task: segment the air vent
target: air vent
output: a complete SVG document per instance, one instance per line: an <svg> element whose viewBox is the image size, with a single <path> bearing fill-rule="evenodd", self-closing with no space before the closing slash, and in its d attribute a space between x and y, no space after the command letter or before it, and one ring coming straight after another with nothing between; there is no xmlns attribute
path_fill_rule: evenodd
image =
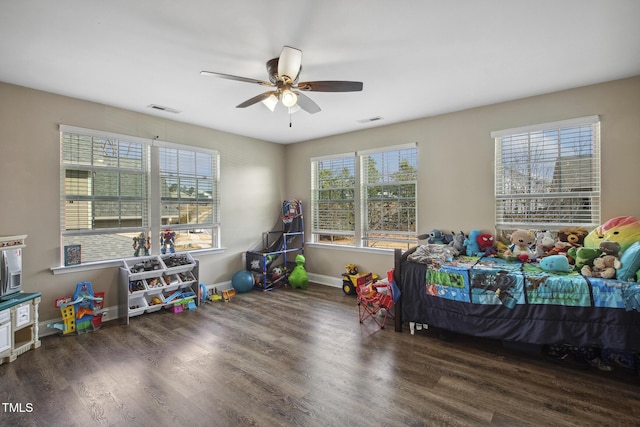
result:
<svg viewBox="0 0 640 427"><path fill-rule="evenodd" d="M168 107L163 106L155 104L151 104L147 106L147 107L152 109L167 112L177 114L181 113L181 111Z"/></svg>
<svg viewBox="0 0 640 427"><path fill-rule="evenodd" d="M366 123L378 121L382 120L384 119L380 116L376 116L374 117L358 120L359 123Z"/></svg>

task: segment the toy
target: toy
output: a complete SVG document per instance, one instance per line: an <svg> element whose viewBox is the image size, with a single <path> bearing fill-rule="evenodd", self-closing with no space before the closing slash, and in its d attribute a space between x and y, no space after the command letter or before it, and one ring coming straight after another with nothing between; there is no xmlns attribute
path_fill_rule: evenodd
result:
<svg viewBox="0 0 640 427"><path fill-rule="evenodd" d="M620 257L620 261L622 265L621 268L617 269L616 276L617 280L628 281L636 281L636 275L640 270L640 242L635 242L624 251Z"/></svg>
<svg viewBox="0 0 640 427"><path fill-rule="evenodd" d="M610 279L615 278L617 269L621 268L622 265L618 257L620 250L620 244L616 242L605 241L600 244L599 248L602 253L603 254L593 260L593 268L586 264L581 270L582 276Z"/></svg>
<svg viewBox="0 0 640 427"><path fill-rule="evenodd" d="M622 253L635 242L640 240L640 220L632 216L623 216L610 219L600 226L588 233L584 240L584 246L589 247L598 248L601 241L614 241L620 243L620 252Z"/></svg>
<svg viewBox="0 0 640 427"><path fill-rule="evenodd" d="M467 238L465 239L464 244L466 248L466 256L477 256L480 251L480 247L476 238L481 234L480 230L472 229Z"/></svg>
<svg viewBox="0 0 640 427"><path fill-rule="evenodd" d="M537 258L541 258L547 255L550 250L554 247L554 239L549 231L545 230L536 232L535 255Z"/></svg>
<svg viewBox="0 0 640 427"><path fill-rule="evenodd" d="M306 260L302 254L298 254L295 259L296 265L293 269L289 276L288 280L290 285L295 288L307 289L309 280L308 279L308 275L304 267Z"/></svg>
<svg viewBox="0 0 640 427"><path fill-rule="evenodd" d="M254 279L253 275L250 271L246 270L240 270L233 275L231 282L233 288L239 293L244 293L250 291L254 286Z"/></svg>
<svg viewBox="0 0 640 427"><path fill-rule="evenodd" d="M272 268L271 273L271 282L275 282L281 279L285 276L285 271L283 267L281 266L277 266Z"/></svg>
<svg viewBox="0 0 640 427"><path fill-rule="evenodd" d="M572 247L567 252L568 256L575 260L574 261L575 269L579 271L586 265L593 266L593 260L601 255L601 250L594 248L576 247Z"/></svg>
<svg viewBox="0 0 640 427"><path fill-rule="evenodd" d="M96 330L102 325L102 316L106 315L106 311L102 310L103 306L104 293L94 293L90 282L81 282L76 285L75 293L71 296L56 299L55 304L61 311L63 323L47 324L47 327L61 330L64 336L65 335L75 332L79 334Z"/></svg>
<svg viewBox="0 0 640 427"><path fill-rule="evenodd" d="M569 227L558 231L557 236L557 240L554 244L554 247L547 251L547 255L551 255L562 254L567 256L570 263L574 263L576 261L567 252L573 247L583 247L584 239L588 232L584 228L578 227Z"/></svg>
<svg viewBox="0 0 640 427"><path fill-rule="evenodd" d="M573 267L569 263L568 258L564 255L551 255L541 259L539 262L539 266L545 271L550 272L564 272L568 273L573 271Z"/></svg>
<svg viewBox="0 0 640 427"><path fill-rule="evenodd" d="M354 295L356 294L358 279L362 277L367 276L367 274L359 273L357 266L351 263L346 265L345 266L345 273L342 274L343 282L342 288L344 293L348 295ZM374 282L378 280L379 276L374 273L369 273L371 277Z"/></svg>
<svg viewBox="0 0 640 427"><path fill-rule="evenodd" d="M167 247L170 253L175 253L175 232L168 229L161 233L160 241L161 249L161 254L167 254Z"/></svg>
<svg viewBox="0 0 640 427"><path fill-rule="evenodd" d="M584 246L584 240L588 233L588 231L581 227L570 227L568 228L560 229L558 232L558 240L564 242L568 243L575 247L579 247Z"/></svg>
<svg viewBox="0 0 640 427"><path fill-rule="evenodd" d="M494 237L490 234L484 233L478 235L476 239L480 249L479 253L483 255L491 255L496 253L496 249L494 247Z"/></svg>
<svg viewBox="0 0 640 427"><path fill-rule="evenodd" d="M151 246L150 242L145 232L141 232L139 235L133 238L133 242L134 256L138 258L141 254L141 250L143 256L149 256L149 250Z"/></svg>
<svg viewBox="0 0 640 427"><path fill-rule="evenodd" d="M429 244L445 244L444 237L443 233L439 230L433 229L429 235L427 242Z"/></svg>
<svg viewBox="0 0 640 427"><path fill-rule="evenodd" d="M460 234L456 234L455 232L452 232L452 241L448 244L451 246L459 252L459 254L464 254L465 252L465 241L467 237L461 230Z"/></svg>
<svg viewBox="0 0 640 427"><path fill-rule="evenodd" d="M520 229L513 232L510 238L511 244L508 252L522 262L527 262L535 260L535 255L531 249L535 242L535 236L533 232Z"/></svg>

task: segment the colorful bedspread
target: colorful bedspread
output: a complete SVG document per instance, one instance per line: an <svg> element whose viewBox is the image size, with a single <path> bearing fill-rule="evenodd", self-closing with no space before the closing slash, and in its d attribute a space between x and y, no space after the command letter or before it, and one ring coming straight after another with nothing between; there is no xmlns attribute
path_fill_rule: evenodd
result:
<svg viewBox="0 0 640 427"><path fill-rule="evenodd" d="M459 333L508 341L541 345L557 343L565 343L578 346L590 346L636 352L640 352L640 284L584 277L577 273L551 273L543 271L535 264L510 263L498 258L478 258L462 256L427 264L408 261L401 262L400 271L401 309L403 321L422 323Z"/></svg>
<svg viewBox="0 0 640 427"><path fill-rule="evenodd" d="M624 308L628 310L637 310L640 306L640 284L597 278L587 278L576 272L568 273L553 273L544 271L535 264L525 264L518 262L508 262L499 258L485 257L481 258L462 256L441 264L439 269L427 268L425 274L426 294L447 299L478 304L488 304L501 305L510 309L519 304L549 304L567 306Z"/></svg>

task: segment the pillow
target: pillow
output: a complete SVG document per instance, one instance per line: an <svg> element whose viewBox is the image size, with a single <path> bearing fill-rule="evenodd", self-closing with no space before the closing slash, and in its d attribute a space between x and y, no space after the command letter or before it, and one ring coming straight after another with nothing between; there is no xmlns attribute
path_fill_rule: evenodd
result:
<svg viewBox="0 0 640 427"><path fill-rule="evenodd" d="M622 266L617 272L616 279L624 281L636 280L636 273L640 268L640 242L635 242L624 251L620 259Z"/></svg>

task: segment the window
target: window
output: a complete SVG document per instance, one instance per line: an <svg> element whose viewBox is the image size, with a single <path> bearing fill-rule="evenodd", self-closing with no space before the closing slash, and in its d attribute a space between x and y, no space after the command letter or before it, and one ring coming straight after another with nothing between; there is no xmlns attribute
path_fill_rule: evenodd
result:
<svg viewBox="0 0 640 427"><path fill-rule="evenodd" d="M361 175L361 194L362 238L363 246L370 247L401 248L405 249L416 242L417 194L417 148L412 147L365 153L361 153L360 157Z"/></svg>
<svg viewBox="0 0 640 427"><path fill-rule="evenodd" d="M598 116L588 117L495 132L491 136L495 138L496 156L495 194L496 227L500 230L509 230L524 228L556 229L569 226L595 227L600 224L600 148Z"/></svg>
<svg viewBox="0 0 640 427"><path fill-rule="evenodd" d="M198 149L132 137L61 125L61 246L80 245L83 263L118 258L161 253L161 233L168 229L175 233L171 248L169 244L164 249L177 251L218 247L218 155L216 151Z"/></svg>
<svg viewBox="0 0 640 427"><path fill-rule="evenodd" d="M317 243L329 243L361 247L398 248L405 249L416 242L417 149L415 143L378 150L347 154L311 159L312 189L311 193L312 229L313 241Z"/></svg>
<svg viewBox="0 0 640 427"><path fill-rule="evenodd" d="M312 209L312 234L315 242L349 245L354 245L355 229L355 153L334 157L318 159L312 159L311 165L312 175L312 189L311 193Z"/></svg>

